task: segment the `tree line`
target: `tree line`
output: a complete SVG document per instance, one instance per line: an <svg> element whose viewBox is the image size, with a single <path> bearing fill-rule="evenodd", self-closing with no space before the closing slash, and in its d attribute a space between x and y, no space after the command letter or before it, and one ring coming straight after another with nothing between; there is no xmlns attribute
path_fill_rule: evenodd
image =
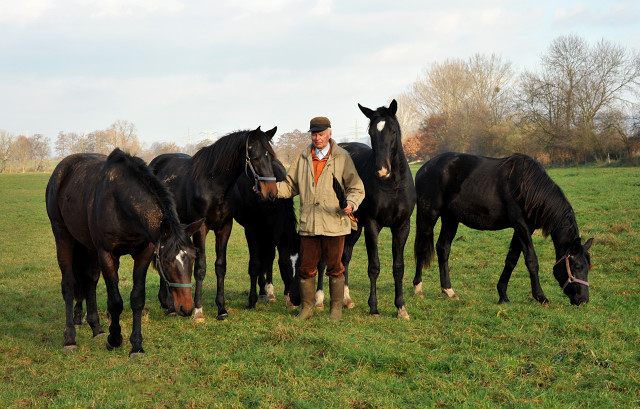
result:
<svg viewBox="0 0 640 409"><path fill-rule="evenodd" d="M403 144L406 155L411 161L424 161L440 152L455 151L491 156L503 156L517 152L529 154L544 163L583 162L614 160L637 164L640 151L640 53L603 40L591 45L577 35L557 37L541 57L539 71L525 71L517 76L510 62L497 56L477 54L466 60L452 59L433 63L424 70L408 89L395 97L399 104L398 116L403 132ZM45 171L53 147L54 156L60 158L77 152L94 152L108 154L117 146L148 161L159 154L179 152L190 154L215 141L207 139L197 144L179 146L173 142L157 142L147 147L140 144L135 125L127 120L118 120L106 129L83 134L60 131L52 147L50 139L40 134L14 136L0 130L0 171ZM288 165L309 141L309 133L296 130L279 135L275 145L276 151L283 162Z"/></svg>
<svg viewBox="0 0 640 409"><path fill-rule="evenodd" d="M514 74L511 63L496 56L476 55L467 60L455 59L433 64L398 98L402 111L399 116L405 135L403 143L407 156L414 160L424 160L442 151L457 151L490 156L503 156L516 152L526 153L545 163L604 161L608 159L631 161L640 154L640 106L639 101L640 55L605 40L590 45L580 37L572 35L556 38L541 58L540 71L526 71L518 76Z"/></svg>

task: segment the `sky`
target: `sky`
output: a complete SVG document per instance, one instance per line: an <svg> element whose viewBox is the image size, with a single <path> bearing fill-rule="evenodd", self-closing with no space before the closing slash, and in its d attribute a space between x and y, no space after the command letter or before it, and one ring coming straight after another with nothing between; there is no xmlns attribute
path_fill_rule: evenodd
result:
<svg viewBox="0 0 640 409"><path fill-rule="evenodd" d="M312 116L329 116L335 137L339 141L366 139L367 118L359 111L357 103L373 109L387 104L410 87L433 64L452 59L467 60L475 54L497 55L517 73L538 70L541 59L555 38L574 34L593 44L603 39L635 51L640 45L640 3L636 0L611 1L481 0L472 1L392 0L214 0L0 0L0 130L18 136L40 133L54 142L59 132L85 133L106 129L119 119L134 123L140 141L147 147L156 142L174 142L180 146L218 137L237 130L278 127L277 135L295 130L307 131Z"/></svg>

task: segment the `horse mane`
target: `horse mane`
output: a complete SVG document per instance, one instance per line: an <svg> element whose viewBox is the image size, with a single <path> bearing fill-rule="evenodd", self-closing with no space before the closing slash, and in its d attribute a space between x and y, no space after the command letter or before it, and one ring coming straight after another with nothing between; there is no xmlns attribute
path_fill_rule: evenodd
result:
<svg viewBox="0 0 640 409"><path fill-rule="evenodd" d="M123 164L145 187L147 192L156 197L164 216L168 221L172 227L180 225L173 195L167 186L154 175L145 162L141 158L127 154L117 147L107 158L107 163L114 164Z"/></svg>
<svg viewBox="0 0 640 409"><path fill-rule="evenodd" d="M572 208L568 200L560 188L549 176L541 164L533 158L523 154L515 154L505 159L501 165L508 170L508 176L511 192L516 199L523 202L523 208L526 215L536 228L541 227L545 238L559 228L576 228L575 216Z"/></svg>
<svg viewBox="0 0 640 409"><path fill-rule="evenodd" d="M240 130L228 134L222 137L212 144L202 148L192 156L194 179L207 178L216 174L229 171L241 161L244 163L244 158L241 156L245 154L245 146L248 135L252 130ZM271 155L275 158L275 152L268 141L262 136L259 141Z"/></svg>

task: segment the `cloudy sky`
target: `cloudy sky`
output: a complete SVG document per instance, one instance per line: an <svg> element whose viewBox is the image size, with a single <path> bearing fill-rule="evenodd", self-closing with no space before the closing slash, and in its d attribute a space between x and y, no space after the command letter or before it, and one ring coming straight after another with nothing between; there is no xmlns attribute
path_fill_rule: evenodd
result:
<svg viewBox="0 0 640 409"><path fill-rule="evenodd" d="M640 3L636 0L609 1L519 0L440 1L420 0L215 0L0 0L0 129L15 135L40 133L54 141L59 131L81 133L109 127L116 119L134 122L139 138L145 144L174 141L180 146L223 135L238 129L278 127L278 134L298 129L306 132L310 117L321 115L331 118L336 138L343 141L365 133L367 121L357 108L357 103L373 108L384 105L411 85L430 64L452 58L467 59L476 53L495 54L512 63L515 72L538 70L540 56L546 52L552 40L563 35L578 35L592 44L603 39L631 49L640 47Z"/></svg>

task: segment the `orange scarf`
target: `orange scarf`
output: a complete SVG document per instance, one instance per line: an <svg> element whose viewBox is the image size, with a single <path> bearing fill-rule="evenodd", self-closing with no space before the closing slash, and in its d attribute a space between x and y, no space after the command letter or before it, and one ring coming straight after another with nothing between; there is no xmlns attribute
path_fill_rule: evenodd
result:
<svg viewBox="0 0 640 409"><path fill-rule="evenodd" d="M331 153L331 149L330 147L329 151L326 156L322 159L318 159L317 155L315 153L315 148L313 147L312 146L311 150L314 172L314 179L316 187L319 177L323 170Z"/></svg>

